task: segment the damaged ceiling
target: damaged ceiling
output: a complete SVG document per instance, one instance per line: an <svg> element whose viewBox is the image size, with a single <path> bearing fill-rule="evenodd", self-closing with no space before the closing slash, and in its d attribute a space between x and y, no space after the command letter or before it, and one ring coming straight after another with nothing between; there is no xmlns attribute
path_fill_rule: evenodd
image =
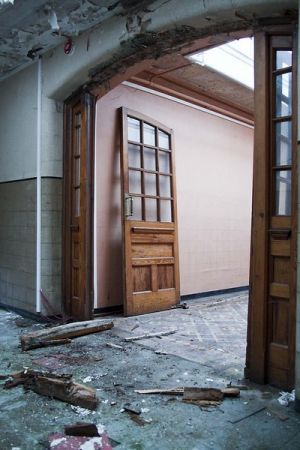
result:
<svg viewBox="0 0 300 450"><path fill-rule="evenodd" d="M141 1L137 0L50 0L0 0L0 80L35 59L38 55L56 47L70 37L74 37L106 20L115 15L132 14L147 6L152 0Z"/></svg>

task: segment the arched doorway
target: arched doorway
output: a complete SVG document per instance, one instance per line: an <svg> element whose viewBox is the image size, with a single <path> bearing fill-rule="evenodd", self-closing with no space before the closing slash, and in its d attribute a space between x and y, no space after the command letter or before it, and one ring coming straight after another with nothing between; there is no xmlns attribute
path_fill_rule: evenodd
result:
<svg viewBox="0 0 300 450"><path fill-rule="evenodd" d="M295 274L296 246L296 202L295 159L284 166L274 164L279 144L276 140L277 123L292 122L295 130L296 116L295 107L286 115L277 117L274 105L278 99L274 85L274 81L287 74L292 74L294 85L296 81L295 70L295 60L286 68L276 68L276 52L291 51L294 47L291 29L285 25L273 27L260 24L257 31L252 29L250 33L255 33L257 43L256 66L257 77L255 114L256 118L253 231L252 233L250 313L249 312L247 371L248 376L253 380L261 383L270 382L287 389L292 387L294 382L296 278ZM137 52L135 58L129 57L122 61L123 67L119 62L108 66L101 74L94 74L90 89L96 96L102 96L116 85L144 69L157 51L156 37L151 36L147 50ZM183 38L179 52L180 57L196 49L209 47L234 38L249 35L249 31L239 31L224 35L202 38L192 42L192 38L189 34ZM280 193L282 183L277 174L286 175L292 180L292 190L287 193L285 182L285 194ZM281 195L290 195L290 209L279 211L277 202ZM172 62L172 51L169 47L168 53L161 58L166 62ZM295 131L292 131L291 137L295 150ZM178 45L174 38L173 46L178 49Z"/></svg>

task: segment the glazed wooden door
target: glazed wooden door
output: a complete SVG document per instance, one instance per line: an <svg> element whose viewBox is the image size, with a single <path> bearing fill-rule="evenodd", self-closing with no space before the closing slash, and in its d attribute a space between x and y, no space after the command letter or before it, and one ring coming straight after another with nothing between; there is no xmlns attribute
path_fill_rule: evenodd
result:
<svg viewBox="0 0 300 450"><path fill-rule="evenodd" d="M93 175L93 153L94 131L94 98L87 92L71 99L65 103L65 125L64 129L65 135L64 164L64 284L65 312L76 320L86 320L92 318L93 311L92 272L92 249L93 245L92 236L92 225Z"/></svg>
<svg viewBox="0 0 300 450"><path fill-rule="evenodd" d="M296 267L296 175L296 120L297 115L296 94L296 51L292 32L278 33L258 33L255 38L255 134L253 222L251 272L250 315L249 343L247 365L250 378L261 383L268 382L284 389L291 389L294 385L295 339Z"/></svg>
<svg viewBox="0 0 300 450"><path fill-rule="evenodd" d="M135 315L168 309L179 301L179 277L176 210L175 174L173 139L172 131L153 120L135 112L122 108L121 112L122 120L121 155L123 221L124 289L124 310L126 315Z"/></svg>

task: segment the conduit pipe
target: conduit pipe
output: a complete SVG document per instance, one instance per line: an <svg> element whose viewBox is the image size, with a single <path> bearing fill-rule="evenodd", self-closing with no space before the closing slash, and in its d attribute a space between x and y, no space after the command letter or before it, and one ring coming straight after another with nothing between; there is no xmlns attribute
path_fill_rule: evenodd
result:
<svg viewBox="0 0 300 450"><path fill-rule="evenodd" d="M37 138L36 168L36 312L39 313L41 312L41 119L42 97L42 60L40 56L37 63L37 133L36 140Z"/></svg>

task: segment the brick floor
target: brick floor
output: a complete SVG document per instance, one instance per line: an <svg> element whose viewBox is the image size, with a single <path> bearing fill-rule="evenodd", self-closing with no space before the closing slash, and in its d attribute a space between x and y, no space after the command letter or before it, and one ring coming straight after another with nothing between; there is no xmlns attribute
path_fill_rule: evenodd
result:
<svg viewBox="0 0 300 450"><path fill-rule="evenodd" d="M176 333L159 338L143 339L137 341L140 345L152 348L156 351L178 356L210 367L220 376L228 376L239 379L243 377L245 361L247 326L248 293L236 294L197 299L187 302L189 309L177 309L135 317L123 318L115 318L115 333L121 337L137 336L147 333L177 329Z"/></svg>

